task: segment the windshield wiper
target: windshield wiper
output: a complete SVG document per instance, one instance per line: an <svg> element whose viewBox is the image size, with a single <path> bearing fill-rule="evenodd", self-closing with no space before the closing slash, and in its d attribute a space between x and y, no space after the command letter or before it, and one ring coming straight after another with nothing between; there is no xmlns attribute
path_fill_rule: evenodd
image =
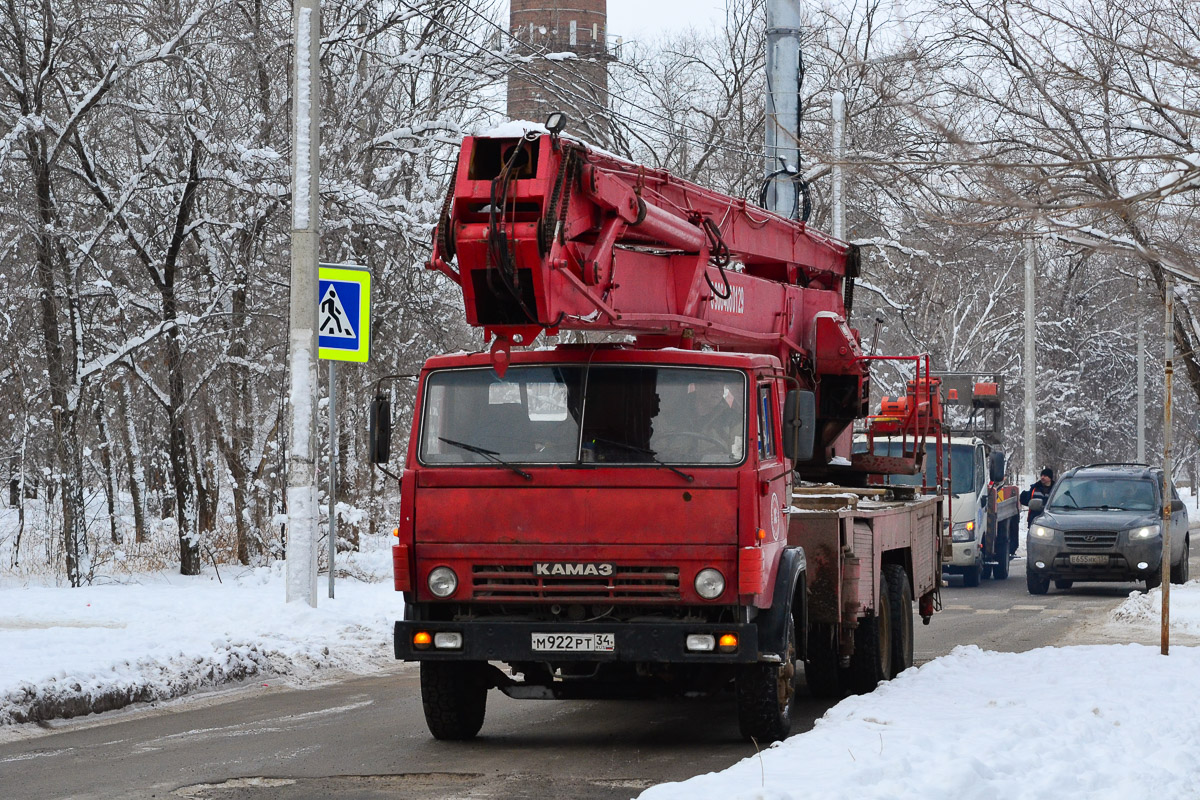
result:
<svg viewBox="0 0 1200 800"><path fill-rule="evenodd" d="M1062 494L1064 499L1070 498L1072 505L1068 508L1072 508L1078 509L1079 507L1077 502L1069 489L1063 491ZM1069 507L1061 506L1061 508L1067 508Z"/></svg>
<svg viewBox="0 0 1200 800"><path fill-rule="evenodd" d="M626 450L647 455L656 464L667 469L684 478L689 482L693 482L695 477L677 468L658 459L654 451L624 442L620 442L597 437L592 437L592 441L626 449Z"/></svg>
<svg viewBox="0 0 1200 800"><path fill-rule="evenodd" d="M438 436L438 440L450 445L455 446L470 452L482 455L492 461L505 467L524 478L528 480L532 480L534 476L511 463L499 458L497 452L474 445Z"/></svg>

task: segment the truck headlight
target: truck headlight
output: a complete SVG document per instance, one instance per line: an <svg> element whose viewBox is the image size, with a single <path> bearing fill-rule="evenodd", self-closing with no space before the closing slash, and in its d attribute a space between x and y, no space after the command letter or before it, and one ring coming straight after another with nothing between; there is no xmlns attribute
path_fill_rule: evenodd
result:
<svg viewBox="0 0 1200 800"><path fill-rule="evenodd" d="M707 600L711 600L718 597L724 592L726 584L723 575L717 570L713 568L706 568L697 573L694 583L695 588L700 597Z"/></svg>
<svg viewBox="0 0 1200 800"><path fill-rule="evenodd" d="M953 542L969 542L974 540L975 536L974 532L975 526L975 521L969 521L965 523L960 523L953 525L951 537Z"/></svg>
<svg viewBox="0 0 1200 800"><path fill-rule="evenodd" d="M458 577L450 567L440 566L431 571L428 578L428 586L432 594L440 598L450 597L456 590L458 585Z"/></svg>
<svg viewBox="0 0 1200 800"><path fill-rule="evenodd" d="M1029 533L1032 537L1045 540L1053 538L1055 534L1056 530L1040 525L1033 525Z"/></svg>
<svg viewBox="0 0 1200 800"><path fill-rule="evenodd" d="M1161 524L1153 524L1128 531L1130 540L1143 540L1152 538L1160 534L1161 530Z"/></svg>

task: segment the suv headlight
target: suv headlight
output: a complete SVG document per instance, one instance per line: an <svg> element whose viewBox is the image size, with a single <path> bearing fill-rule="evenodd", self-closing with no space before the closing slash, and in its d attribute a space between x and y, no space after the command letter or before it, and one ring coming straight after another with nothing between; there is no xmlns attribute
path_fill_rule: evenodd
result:
<svg viewBox="0 0 1200 800"><path fill-rule="evenodd" d="M1152 538L1161 534L1161 524L1156 523L1151 525L1140 527L1135 529L1131 529L1128 533L1130 540L1143 540Z"/></svg>
<svg viewBox="0 0 1200 800"><path fill-rule="evenodd" d="M975 536L974 532L975 526L975 521L969 521L965 523L958 523L953 525L951 538L953 542L969 542L974 540Z"/></svg>
<svg viewBox="0 0 1200 800"><path fill-rule="evenodd" d="M1046 540L1051 539L1055 536L1056 530L1040 525L1034 525L1030 530L1030 535L1034 538Z"/></svg>
<svg viewBox="0 0 1200 800"><path fill-rule="evenodd" d="M458 577L450 567L441 566L434 569L429 573L428 584L431 593L440 598L448 597L456 591L458 584Z"/></svg>

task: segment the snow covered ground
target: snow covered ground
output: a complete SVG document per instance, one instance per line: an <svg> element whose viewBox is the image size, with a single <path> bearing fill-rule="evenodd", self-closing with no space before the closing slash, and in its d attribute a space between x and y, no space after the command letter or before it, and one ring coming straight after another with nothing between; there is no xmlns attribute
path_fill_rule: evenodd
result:
<svg viewBox="0 0 1200 800"><path fill-rule="evenodd" d="M379 546L364 553L339 555L339 568L368 580L342 579L335 581L335 601L327 598L326 576L321 576L317 608L284 602L284 562L258 569L221 569L219 578L210 567L203 576L189 578L167 573L126 577L125 582L71 589L50 587L0 587L0 724L67 716L120 707L132 702L166 699L207 687L251 677L284 678L297 685L322 679L334 669L363 674L392 663L391 627L400 612L402 599L390 586L390 552Z"/></svg>
<svg viewBox="0 0 1200 800"><path fill-rule="evenodd" d="M654 787L641 794L641 800L745 799L752 800L942 798L1071 798L1200 797L1200 767L1195 748L1200 739L1200 717L1195 708L1200 670L1200 647L1176 648L1165 658L1155 648L1131 644L1039 649L1018 654L983 651L966 645L919 668L906 671L871 694L845 699L827 712L811 731L788 739L723 771ZM1200 597L1200 583L1188 589Z"/></svg>

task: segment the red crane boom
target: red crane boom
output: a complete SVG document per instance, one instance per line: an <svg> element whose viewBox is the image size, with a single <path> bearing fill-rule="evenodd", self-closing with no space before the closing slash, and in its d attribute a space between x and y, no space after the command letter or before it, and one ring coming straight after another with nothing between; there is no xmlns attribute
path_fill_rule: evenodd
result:
<svg viewBox="0 0 1200 800"><path fill-rule="evenodd" d="M856 332L846 322L859 260L856 249L804 225L657 170L641 167L558 136L529 134L520 138L466 137L463 144L453 185L438 225L429 266L445 273L462 287L468 323L484 329L498 372L505 368L510 345L530 345L541 331L553 334L561 330L624 331L636 336L639 346L694 348L699 346L776 355L799 384L816 392L820 445L832 442L867 411L868 371Z"/></svg>

